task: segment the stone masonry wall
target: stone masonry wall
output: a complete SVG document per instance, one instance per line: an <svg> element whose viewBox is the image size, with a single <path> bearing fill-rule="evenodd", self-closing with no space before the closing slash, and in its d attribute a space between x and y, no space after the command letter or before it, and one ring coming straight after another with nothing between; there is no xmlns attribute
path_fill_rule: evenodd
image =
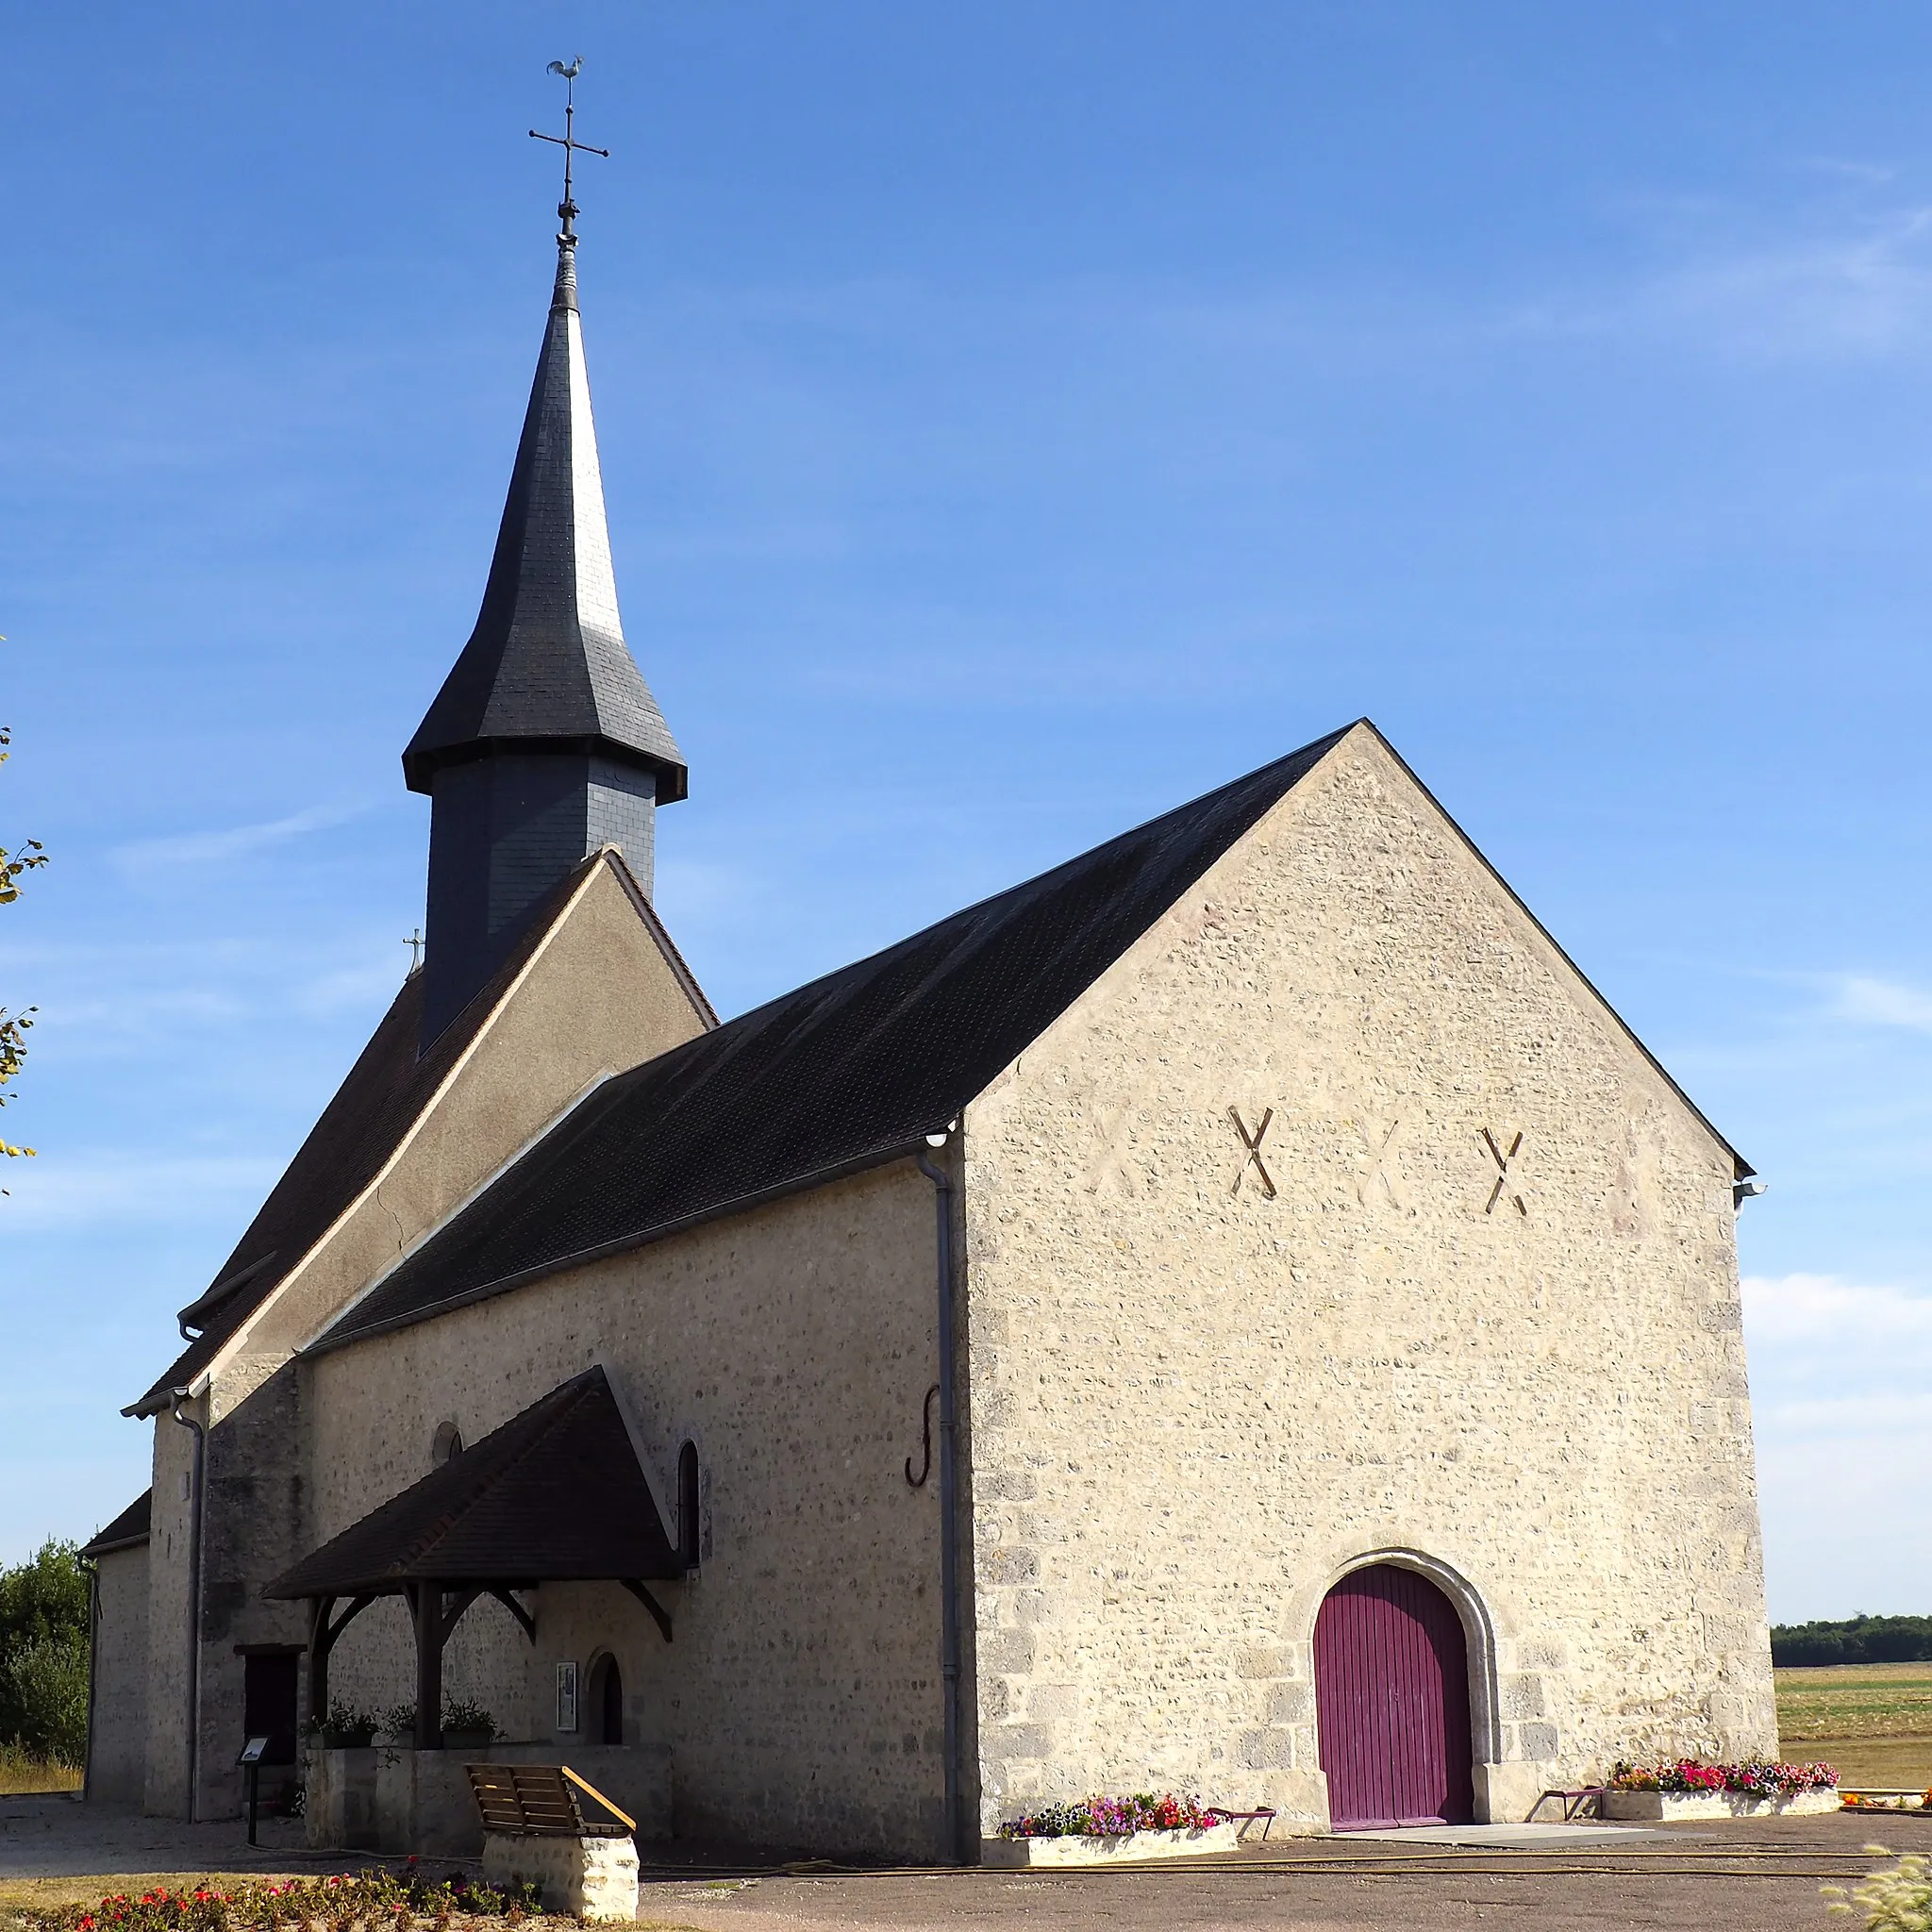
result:
<svg viewBox="0 0 1932 1932"><path fill-rule="evenodd" d="M192 1434L164 1412L148 1424L153 1433L153 1482L148 1570L149 1598L146 1621L149 1675L144 1709L146 1732L142 1807L151 1815L186 1817L188 1801L188 1705L190 1497Z"/></svg>
<svg viewBox="0 0 1932 1932"><path fill-rule="evenodd" d="M646 1443L649 1472L674 1536L677 1452L691 1439L700 1454L702 1566L695 1579L651 1586L675 1622L669 1647L639 1606L612 1585L553 1586L537 1591L538 1644L508 1637L486 1670L480 1647L458 1675L508 1727L531 1740L555 1741L555 1664L576 1660L588 1726L591 1663L609 1648L625 1673L627 1735L670 1749L676 1833L903 1858L940 1855L942 1780L937 1483L909 1487L904 1462L919 1456L922 1406L937 1362L933 1190L910 1163L900 1163L682 1234L311 1359L315 1536L322 1541L423 1475L437 1424L453 1419L470 1444L592 1362L602 1361ZM347 1629L332 1659L332 1682L374 1704L407 1697L412 1675L405 1619L370 1614Z"/></svg>
<svg viewBox="0 0 1932 1932"><path fill-rule="evenodd" d="M148 1598L147 1550L144 1543L103 1554L96 1561L101 1621L92 1660L92 1726L87 1772L87 1792L91 1801L140 1805L144 1795L147 1674L148 1667L147 1623Z"/></svg>
<svg viewBox="0 0 1932 1932"><path fill-rule="evenodd" d="M243 1662L236 1644L307 1641L303 1607L263 1601L260 1587L315 1544L305 1493L309 1442L291 1356L379 1272L495 1172L600 1074L620 1071L695 1035L705 1024L614 872L595 867L390 1167L218 1357L209 1391L192 1408L208 1423L197 1814L207 1819L235 1814L244 1788L232 1761L242 1741ZM151 1545L147 1808L162 1816L187 1813L186 1695L189 1433L163 1415L156 1424L155 1532ZM451 1649L458 1678L496 1617L510 1631L508 1615L492 1606L466 1623Z"/></svg>
<svg viewBox="0 0 1932 1932"><path fill-rule="evenodd" d="M1385 1552L1445 1580L1471 1623L1478 1805L1521 1818L1539 1790L1656 1751L1740 1756L1775 1747L1735 1251L1730 1158L1366 726L1352 734L970 1109L965 1122L981 1783L987 1826L1034 1799L1154 1786L1326 1822L1311 1670L1311 1626L1324 1592L1342 1572Z"/></svg>

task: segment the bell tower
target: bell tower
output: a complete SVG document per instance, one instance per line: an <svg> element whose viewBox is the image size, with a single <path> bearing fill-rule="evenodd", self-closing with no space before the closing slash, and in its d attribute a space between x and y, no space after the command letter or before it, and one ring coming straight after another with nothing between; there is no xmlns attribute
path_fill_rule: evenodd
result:
<svg viewBox="0 0 1932 1932"><path fill-rule="evenodd" d="M407 786L432 798L422 1044L427 1046L480 989L508 953L538 903L585 858L606 843L618 846L647 896L652 891L655 809L687 796L687 769L663 716L626 645L619 614L578 310L570 159L580 145L567 130L565 187L553 299L476 626L402 757Z"/></svg>

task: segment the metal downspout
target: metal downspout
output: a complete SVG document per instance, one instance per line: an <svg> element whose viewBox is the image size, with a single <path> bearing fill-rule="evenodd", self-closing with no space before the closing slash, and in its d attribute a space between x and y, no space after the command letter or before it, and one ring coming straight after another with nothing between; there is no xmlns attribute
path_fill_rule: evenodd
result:
<svg viewBox="0 0 1932 1932"><path fill-rule="evenodd" d="M205 1424L182 1412L190 1392L186 1388L170 1391L172 1420L192 1431L194 1437L191 1482L191 1513L189 1560L189 1641L187 1695L188 1740L188 1823L197 1822L199 1752L199 1655L201 1640L201 1591L203 1502L206 1436Z"/></svg>
<svg viewBox="0 0 1932 1932"><path fill-rule="evenodd" d="M956 1282L952 1207L955 1189L951 1176L924 1152L916 1157L919 1169L934 1186L936 1206L939 1348L939 1491L941 1525L945 1821L953 1859L960 1865L968 1863L961 1808L961 1636L958 1593L958 1539L956 1448L957 1408L955 1320ZM927 1146L936 1150L946 1147L952 1128L925 1136Z"/></svg>

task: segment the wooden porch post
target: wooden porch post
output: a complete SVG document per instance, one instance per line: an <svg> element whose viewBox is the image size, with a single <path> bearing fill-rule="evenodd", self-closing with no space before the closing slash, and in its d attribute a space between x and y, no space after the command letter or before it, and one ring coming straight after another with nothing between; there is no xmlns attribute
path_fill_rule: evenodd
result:
<svg viewBox="0 0 1932 1932"><path fill-rule="evenodd" d="M437 1581L422 1581L410 1584L408 1600L414 1621L417 1657L415 1747L420 1750L441 1748L441 1657L445 1631L442 1585Z"/></svg>
<svg viewBox="0 0 1932 1932"><path fill-rule="evenodd" d="M328 1620L335 1599L327 1596L310 1599L308 1715L311 1724L318 1725L326 1718L328 1692L328 1661L332 1641Z"/></svg>

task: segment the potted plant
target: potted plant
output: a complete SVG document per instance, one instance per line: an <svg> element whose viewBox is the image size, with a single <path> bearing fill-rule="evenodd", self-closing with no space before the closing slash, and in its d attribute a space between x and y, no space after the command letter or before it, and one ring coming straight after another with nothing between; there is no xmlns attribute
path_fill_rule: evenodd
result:
<svg viewBox="0 0 1932 1932"><path fill-rule="evenodd" d="M378 1725L377 1717L339 1700L331 1702L326 1716L311 1725L311 1732L319 1735L325 1747L332 1749L366 1748L373 1744Z"/></svg>
<svg viewBox="0 0 1932 1932"><path fill-rule="evenodd" d="M496 1734L496 1724L492 1713L476 1703L464 1700L446 1701L442 1716L442 1736L445 1748L457 1750L479 1750L489 1745Z"/></svg>

